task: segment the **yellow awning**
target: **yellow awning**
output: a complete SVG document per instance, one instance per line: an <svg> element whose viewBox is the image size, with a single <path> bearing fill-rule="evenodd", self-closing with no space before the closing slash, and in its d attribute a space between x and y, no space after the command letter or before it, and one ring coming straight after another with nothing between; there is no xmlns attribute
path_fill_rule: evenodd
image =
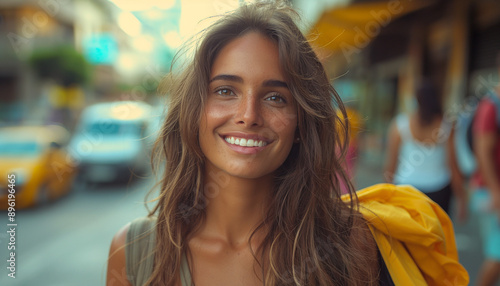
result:
<svg viewBox="0 0 500 286"><path fill-rule="evenodd" d="M362 3L358 3L325 11L320 18L312 28L308 34L308 38L311 42L322 58L338 52L355 52L360 50L367 46L371 40L380 34L381 30L385 27L392 21L406 14L432 4L435 1L418 1L403 0L399 1L394 1Z"/></svg>

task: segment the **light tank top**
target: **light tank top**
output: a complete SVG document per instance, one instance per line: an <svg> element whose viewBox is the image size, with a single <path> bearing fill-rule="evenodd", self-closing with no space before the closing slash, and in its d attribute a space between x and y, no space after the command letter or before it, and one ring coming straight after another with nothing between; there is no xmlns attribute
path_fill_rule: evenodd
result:
<svg viewBox="0 0 500 286"><path fill-rule="evenodd" d="M439 129L432 135L436 137L436 142L422 142L415 139L410 130L409 117L403 113L396 118L396 123L401 139L401 145L399 151L398 165L394 177L394 184L400 184L411 185L425 193L435 192L447 186L451 181L451 176L446 149L446 145L450 134L452 125L444 120L443 120Z"/></svg>

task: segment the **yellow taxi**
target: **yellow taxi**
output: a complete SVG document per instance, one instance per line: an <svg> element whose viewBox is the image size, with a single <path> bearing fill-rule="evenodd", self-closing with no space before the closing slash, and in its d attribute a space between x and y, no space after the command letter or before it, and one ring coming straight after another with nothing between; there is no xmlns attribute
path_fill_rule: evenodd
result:
<svg viewBox="0 0 500 286"><path fill-rule="evenodd" d="M54 200L61 197L70 191L76 172L76 167L71 159L62 146L69 140L69 133L64 127L53 125L47 126L16 126L0 128L0 209L5 210L14 203L16 209L24 208Z"/></svg>

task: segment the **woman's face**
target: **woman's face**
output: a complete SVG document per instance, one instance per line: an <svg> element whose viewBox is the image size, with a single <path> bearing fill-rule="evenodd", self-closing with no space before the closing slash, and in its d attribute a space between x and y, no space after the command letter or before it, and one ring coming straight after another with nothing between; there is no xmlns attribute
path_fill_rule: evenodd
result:
<svg viewBox="0 0 500 286"><path fill-rule="evenodd" d="M288 87L279 64L279 55L276 43L259 33L251 32L231 41L220 51L213 64L211 71L207 100L202 112L199 135L199 141L205 160L207 171L217 172L222 171L232 176L250 179L260 178L272 174L286 159L294 143L297 124L297 110L296 103Z"/></svg>

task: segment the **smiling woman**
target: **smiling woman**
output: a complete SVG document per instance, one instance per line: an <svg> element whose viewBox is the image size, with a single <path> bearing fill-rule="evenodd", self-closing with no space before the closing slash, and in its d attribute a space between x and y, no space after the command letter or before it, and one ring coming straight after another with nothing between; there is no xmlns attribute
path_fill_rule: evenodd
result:
<svg viewBox="0 0 500 286"><path fill-rule="evenodd" d="M213 64L210 79L209 90L200 122L200 132L199 140L201 149L205 157L206 173L224 172L231 176L258 179L274 172L285 160L290 152L294 139L300 135L296 132L297 122L297 109L295 101L287 86L285 76L280 69L278 46L267 37L257 32L249 32L233 40L222 49Z"/></svg>
<svg viewBox="0 0 500 286"><path fill-rule="evenodd" d="M170 98L169 112L159 136L156 151L159 160L165 163L157 204L148 217L135 220L117 233L111 245L107 282L111 285L391 285L393 280L404 286L415 277L418 282L459 277L461 282L465 273L457 261L453 237L438 227L441 219L446 223L450 220L426 204L432 204L415 190L404 190L388 185L377 189L386 192L383 198L400 198L410 194L416 203L407 213L416 214L419 208L429 211L424 216L435 220L415 223L435 226L441 233L432 236L440 246L428 247L430 253L436 249L436 257L447 263L447 268L434 267L434 272L426 270L420 273L403 246L395 243L402 237L392 238L376 229L390 226L389 214L381 224L375 224L377 215L366 222L361 211L353 187L349 185L349 195L341 199L339 179L348 182L342 164L347 141L337 127L347 128L347 122L336 115L339 109L342 118L347 118L343 105L328 79L320 61L294 22L295 12L282 3L259 3L245 5L223 17L205 32L192 61L180 74L172 77L168 85ZM373 191L359 197L374 200ZM443 241L449 240L446 250L441 251ZM371 233L384 245L378 247ZM425 237L426 230L422 230L418 237ZM389 248L393 240L398 249ZM407 209L398 208L405 217ZM395 262L394 266L386 265L387 261Z"/></svg>

